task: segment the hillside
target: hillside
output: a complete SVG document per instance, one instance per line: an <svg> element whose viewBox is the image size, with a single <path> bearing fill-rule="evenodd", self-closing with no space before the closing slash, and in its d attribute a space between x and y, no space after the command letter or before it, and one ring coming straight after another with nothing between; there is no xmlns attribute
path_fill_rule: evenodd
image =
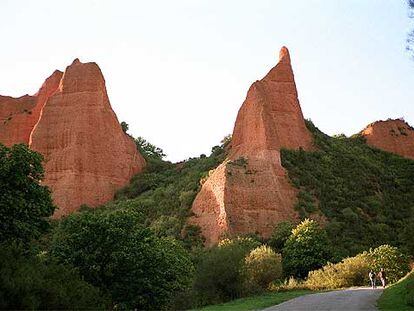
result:
<svg viewBox="0 0 414 311"><path fill-rule="evenodd" d="M298 201L295 208L301 219L308 217L317 217L320 222L324 224L337 259L342 258L385 243L398 246L410 254L414 254L414 245L412 240L414 226L414 161L371 147L365 143L364 138L359 136L348 138L344 136L331 137L318 130L309 120L305 122L314 139L316 150L312 151L282 149L281 153L282 165L287 170L290 181L294 187L298 189ZM191 205L201 186L199 182L225 158L225 148L216 146L212 155L193 158L178 164L173 164L159 160L151 160L145 172L134 177L131 184L118 193L117 200L106 206L111 207L138 209L145 211L147 224L160 234L180 238L182 232L187 243L200 243L199 235L200 231L194 226L189 226L191 232L182 231L187 226L186 221L191 215Z"/></svg>
<svg viewBox="0 0 414 311"><path fill-rule="evenodd" d="M309 120L307 126L313 135L317 151L304 151L282 150L282 164L288 171L292 184L300 190L298 197L299 201L295 208L300 214L302 219L319 210L326 219L326 228L331 241L339 253L339 257L357 253L365 249L385 243L395 245L414 253L412 238L414 231L414 161L368 146L363 137L357 136L349 138L344 136L330 137L318 130Z"/></svg>

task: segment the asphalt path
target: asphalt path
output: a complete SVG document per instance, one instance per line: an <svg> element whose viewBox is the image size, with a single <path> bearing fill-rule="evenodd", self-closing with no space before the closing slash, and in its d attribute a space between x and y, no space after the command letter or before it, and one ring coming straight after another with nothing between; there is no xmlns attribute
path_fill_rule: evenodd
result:
<svg viewBox="0 0 414 311"><path fill-rule="evenodd" d="M376 302L382 293L382 288L373 289L364 287L365 288L354 288L323 293L311 294L298 297L275 306L264 309L263 311L303 311L301 310L326 311L342 310L351 311L360 311L358 310L371 311L378 310L376 307Z"/></svg>

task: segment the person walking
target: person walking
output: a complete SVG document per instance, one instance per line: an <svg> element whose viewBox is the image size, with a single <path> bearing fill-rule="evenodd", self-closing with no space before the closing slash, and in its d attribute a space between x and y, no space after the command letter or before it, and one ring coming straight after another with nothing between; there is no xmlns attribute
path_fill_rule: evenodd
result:
<svg viewBox="0 0 414 311"><path fill-rule="evenodd" d="M376 287L376 274L371 270L370 269L369 276L369 277L372 289L375 289Z"/></svg>
<svg viewBox="0 0 414 311"><path fill-rule="evenodd" d="M386 274L383 268L382 267L378 275L381 281L381 282L384 289L386 285Z"/></svg>

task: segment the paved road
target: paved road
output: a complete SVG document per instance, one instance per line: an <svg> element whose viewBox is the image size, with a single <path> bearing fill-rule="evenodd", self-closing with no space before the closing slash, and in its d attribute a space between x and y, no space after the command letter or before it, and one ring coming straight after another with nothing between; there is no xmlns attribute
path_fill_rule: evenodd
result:
<svg viewBox="0 0 414 311"><path fill-rule="evenodd" d="M357 311L361 310L368 311L377 310L376 306L376 302L382 293L382 289L377 289L373 290L369 288L352 288L354 289L349 289L329 292L325 293L312 294L299 297L269 308L264 309L263 311L300 311L304 310L321 311L332 311L336 310Z"/></svg>

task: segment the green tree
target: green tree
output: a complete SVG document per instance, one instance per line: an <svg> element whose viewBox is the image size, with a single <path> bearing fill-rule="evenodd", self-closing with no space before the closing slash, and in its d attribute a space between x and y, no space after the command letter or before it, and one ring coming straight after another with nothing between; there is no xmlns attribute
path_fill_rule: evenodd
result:
<svg viewBox="0 0 414 311"><path fill-rule="evenodd" d="M32 310L59 309L75 310L80 309L104 309L108 304L108 300L103 298L98 289L82 280L76 270L67 266L45 262L43 256L33 254L22 247L13 243L0 245L0 310L11 309L15 310L30 309Z"/></svg>
<svg viewBox="0 0 414 311"><path fill-rule="evenodd" d="M289 221L283 221L276 225L276 226L273 231L271 236L267 243L270 246L277 252L281 252L283 249L285 243L291 234L294 227L293 223Z"/></svg>
<svg viewBox="0 0 414 311"><path fill-rule="evenodd" d="M302 278L306 277L309 271L322 267L330 259L327 233L313 220L305 219L293 230L291 235L286 242L283 251L283 267L287 275L291 275Z"/></svg>
<svg viewBox="0 0 414 311"><path fill-rule="evenodd" d="M12 239L27 242L38 237L43 233L47 231L49 227L48 217L52 215L55 209L51 198L49 189L40 183L43 177L42 158L40 154L29 149L26 145L20 144L15 145L9 148L0 143L0 242Z"/></svg>
<svg viewBox="0 0 414 311"><path fill-rule="evenodd" d="M122 121L120 124L122 129L124 133L127 133L128 129L129 131L129 126L126 122Z"/></svg>
<svg viewBox="0 0 414 311"><path fill-rule="evenodd" d="M138 149L145 158L154 159L160 160L167 156L166 155L162 149L158 147L157 147L146 140L142 137L137 137L135 140L136 145Z"/></svg>
<svg viewBox="0 0 414 311"><path fill-rule="evenodd" d="M157 238L151 230L142 226L142 216L138 213L131 210L103 210L99 211L72 214L61 221L56 229L53 239L51 250L52 255L61 262L73 265L78 269L86 281L100 288L111 296L112 300L116 305L130 309L159 309L166 306L176 293L185 289L191 282L193 267L188 254L175 240L164 238Z"/></svg>
<svg viewBox="0 0 414 311"><path fill-rule="evenodd" d="M249 238L224 239L218 246L209 249L201 254L197 267L194 285L194 289L201 305L221 302L237 298L243 295L243 279L242 268L244 264L244 259L249 252L261 244Z"/></svg>
<svg viewBox="0 0 414 311"><path fill-rule="evenodd" d="M397 281L405 275L409 270L409 265L408 258L397 249L399 248L388 245L382 245L364 254L368 257L370 268L377 272L382 268L385 270L387 278L389 283L393 283Z"/></svg>
<svg viewBox="0 0 414 311"><path fill-rule="evenodd" d="M245 258L244 266L243 268L245 280L247 288L254 291L258 289L266 290L270 283L282 277L282 258L280 254L274 252L274 250L268 246L262 245L252 250Z"/></svg>

